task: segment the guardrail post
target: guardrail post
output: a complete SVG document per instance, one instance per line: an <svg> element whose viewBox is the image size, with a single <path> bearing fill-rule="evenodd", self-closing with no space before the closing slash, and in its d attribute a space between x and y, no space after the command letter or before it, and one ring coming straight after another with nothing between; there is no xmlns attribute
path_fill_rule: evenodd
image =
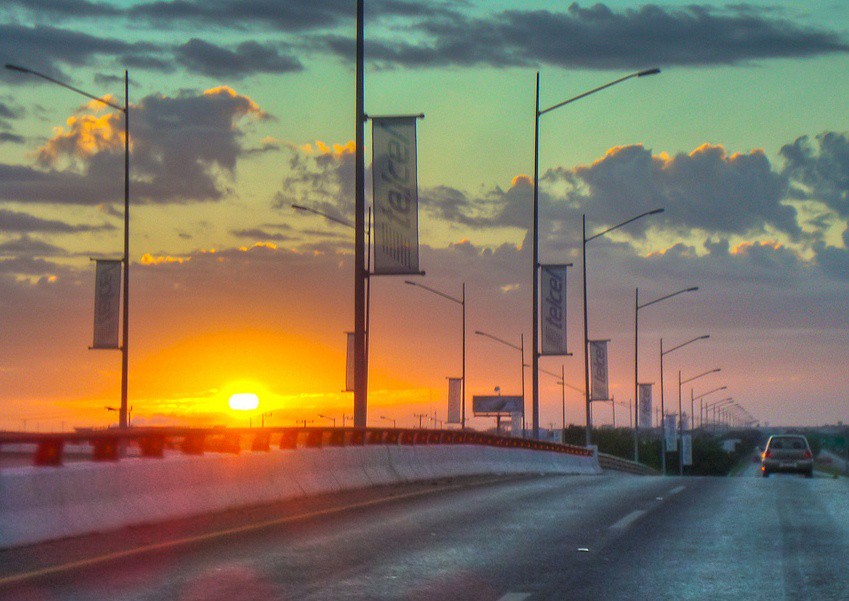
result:
<svg viewBox="0 0 849 601"><path fill-rule="evenodd" d="M64 441L60 439L52 439L39 442L34 459L34 465L39 466L58 466L62 465L62 456Z"/></svg>

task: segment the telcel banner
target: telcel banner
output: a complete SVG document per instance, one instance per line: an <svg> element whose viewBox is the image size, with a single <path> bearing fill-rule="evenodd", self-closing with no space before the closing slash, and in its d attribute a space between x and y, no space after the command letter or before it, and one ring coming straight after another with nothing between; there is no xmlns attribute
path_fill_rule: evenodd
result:
<svg viewBox="0 0 849 601"><path fill-rule="evenodd" d="M652 428L652 384L639 384L639 414L638 425L642 428Z"/></svg>
<svg viewBox="0 0 849 601"><path fill-rule="evenodd" d="M421 271L419 267L416 122L416 117L377 117L372 119L374 234L374 259L372 270L373 274L417 274Z"/></svg>
<svg viewBox="0 0 849 601"><path fill-rule="evenodd" d="M120 295L122 279L122 260L96 260L95 300L94 305L94 324L93 349L119 349L118 341L120 316Z"/></svg>
<svg viewBox="0 0 849 601"><path fill-rule="evenodd" d="M345 392L354 392L355 369L354 365L355 349L355 332L347 332L346 375L346 379Z"/></svg>
<svg viewBox="0 0 849 601"><path fill-rule="evenodd" d="M542 355L568 355L566 318L567 314L566 293L566 282L568 265L541 265L541 315Z"/></svg>
<svg viewBox="0 0 849 601"><path fill-rule="evenodd" d="M591 400L610 400L608 385L608 367L607 340L601 340L599 341L589 341L589 346L591 373Z"/></svg>
<svg viewBox="0 0 849 601"><path fill-rule="evenodd" d="M693 465L692 444L692 435L688 433L682 436L682 445L683 465L688 466Z"/></svg>
<svg viewBox="0 0 849 601"><path fill-rule="evenodd" d="M461 424L462 383L462 378L449 378L448 381L449 386L448 399L447 423L452 424Z"/></svg>
<svg viewBox="0 0 849 601"><path fill-rule="evenodd" d="M678 448L678 441L676 424L677 422L677 415L666 415L664 418L664 429L666 444L666 448L667 452L677 452Z"/></svg>

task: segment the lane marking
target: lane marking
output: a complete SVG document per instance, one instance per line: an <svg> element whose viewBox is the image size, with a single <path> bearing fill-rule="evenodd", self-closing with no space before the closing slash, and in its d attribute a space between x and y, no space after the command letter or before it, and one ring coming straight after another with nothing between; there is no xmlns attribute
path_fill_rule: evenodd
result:
<svg viewBox="0 0 849 601"><path fill-rule="evenodd" d="M674 488L668 492L668 495L674 495L679 493L685 490L686 486L685 485L681 485Z"/></svg>
<svg viewBox="0 0 849 601"><path fill-rule="evenodd" d="M630 526L634 522L641 517L647 513L647 511L639 509L633 511L616 522L610 526L610 529L622 530Z"/></svg>
<svg viewBox="0 0 849 601"><path fill-rule="evenodd" d="M528 593L524 593L512 592L504 595L497 601L523 601L532 595Z"/></svg>
<svg viewBox="0 0 849 601"><path fill-rule="evenodd" d="M283 517L194 536L156 543L134 548L38 569L26 572L0 577L0 587L4 587L40 577L57 574L94 566L103 563L155 551L167 550L196 543L212 541L229 536L262 530L271 527L319 517L325 517L350 510L374 507L395 501L413 499L441 492L456 490L494 483L503 482L505 478L494 478L482 481L462 483L433 489L429 489L369 500L342 506L323 509L292 516Z"/></svg>

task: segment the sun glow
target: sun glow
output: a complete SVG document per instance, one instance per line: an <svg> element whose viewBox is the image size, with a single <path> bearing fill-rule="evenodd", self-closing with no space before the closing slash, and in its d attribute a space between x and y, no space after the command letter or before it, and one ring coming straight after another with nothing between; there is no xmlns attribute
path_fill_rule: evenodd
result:
<svg viewBox="0 0 849 601"><path fill-rule="evenodd" d="M253 393L238 393L231 395L229 401L229 408L236 411L252 411L257 409L259 404L259 396Z"/></svg>

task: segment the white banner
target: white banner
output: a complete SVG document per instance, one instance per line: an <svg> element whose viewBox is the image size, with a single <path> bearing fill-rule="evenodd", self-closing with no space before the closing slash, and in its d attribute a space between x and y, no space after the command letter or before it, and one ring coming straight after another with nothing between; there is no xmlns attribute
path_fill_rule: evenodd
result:
<svg viewBox="0 0 849 601"><path fill-rule="evenodd" d="M640 428L652 429L652 384L639 384L639 414L638 424Z"/></svg>
<svg viewBox="0 0 849 601"><path fill-rule="evenodd" d="M590 362L591 370L591 401L599 400L610 401L608 386L608 365L607 342L605 339L600 341L589 341Z"/></svg>
<svg viewBox="0 0 849 601"><path fill-rule="evenodd" d="M120 315L120 301L122 277L122 260L96 260L96 280L95 284L93 349L120 349L118 342Z"/></svg>
<svg viewBox="0 0 849 601"><path fill-rule="evenodd" d="M347 332L346 376L345 392L354 392L355 370L355 333L351 332Z"/></svg>
<svg viewBox="0 0 849 601"><path fill-rule="evenodd" d="M460 424L462 419L461 414L462 392L462 378L448 378L449 389L448 396L448 404L447 419L446 423L451 424Z"/></svg>
<svg viewBox="0 0 849 601"><path fill-rule="evenodd" d="M688 466L693 465L692 450L692 437L689 433L683 435L682 440L682 453L683 465Z"/></svg>
<svg viewBox="0 0 849 601"><path fill-rule="evenodd" d="M676 429L677 415L666 415L664 418L664 430L666 442L666 448L667 452L677 452L678 448L677 427Z"/></svg>
<svg viewBox="0 0 849 601"><path fill-rule="evenodd" d="M542 355L568 355L567 344L567 298L566 293L567 265L541 265L541 315Z"/></svg>
<svg viewBox="0 0 849 601"><path fill-rule="evenodd" d="M372 274L419 274L417 169L416 117L381 117L372 119L374 235L374 256Z"/></svg>

